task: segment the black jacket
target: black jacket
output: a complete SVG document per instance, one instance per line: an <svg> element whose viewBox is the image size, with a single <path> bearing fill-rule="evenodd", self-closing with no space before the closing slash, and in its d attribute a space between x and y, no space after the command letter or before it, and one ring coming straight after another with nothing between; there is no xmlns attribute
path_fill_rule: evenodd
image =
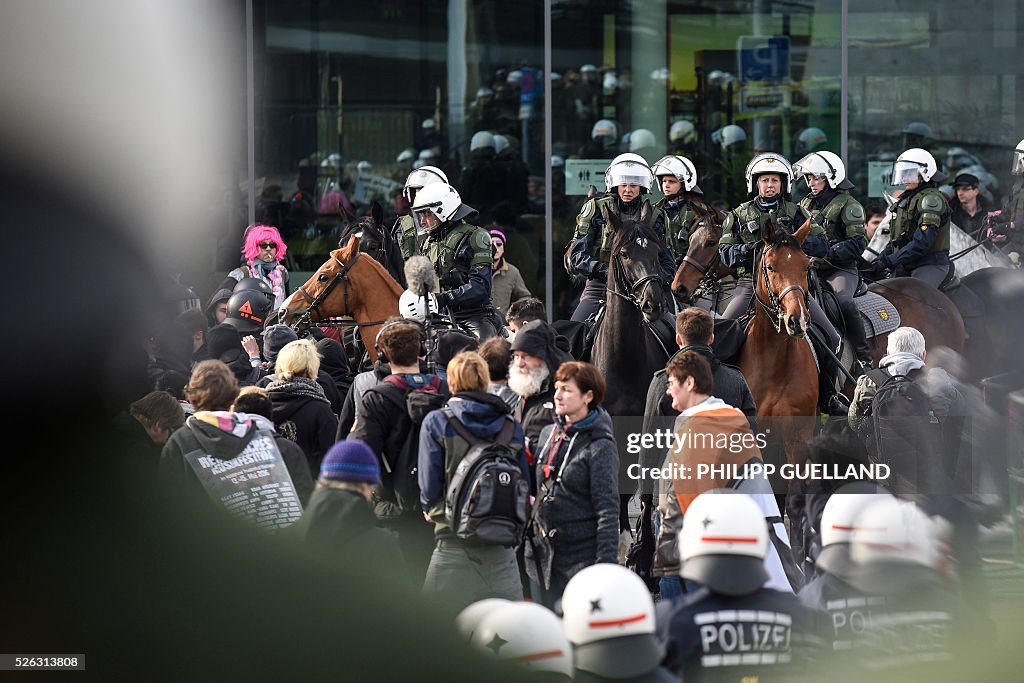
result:
<svg viewBox="0 0 1024 683"><path fill-rule="evenodd" d="M286 381L276 381L269 384L267 390L273 406L273 416L279 432L297 443L302 449L306 456L310 471L319 473L320 462L330 447L334 444L337 427L337 419L320 386L313 380L302 378L294 378Z"/></svg>

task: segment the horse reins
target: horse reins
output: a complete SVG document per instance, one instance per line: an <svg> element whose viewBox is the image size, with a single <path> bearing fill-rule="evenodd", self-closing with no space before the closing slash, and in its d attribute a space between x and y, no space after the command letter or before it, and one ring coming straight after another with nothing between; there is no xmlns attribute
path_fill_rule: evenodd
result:
<svg viewBox="0 0 1024 683"><path fill-rule="evenodd" d="M809 318L808 292L800 285L792 284L783 289L777 296L771 288L768 278L768 271L762 254L757 260L760 267L760 272L768 295L770 306L761 299L757 292L756 285L753 289L753 294L756 301L771 318L777 334L781 333L782 323L782 302L786 296L795 291L802 294L805 309ZM766 252L772 248L767 247L762 251Z"/></svg>
<svg viewBox="0 0 1024 683"><path fill-rule="evenodd" d="M612 281L616 287L607 287L608 292L629 302L642 312L642 306L639 299L642 297L648 286L656 282L664 287L664 280L659 273L645 275L628 287L629 297L616 289L624 286L620 277L620 272L622 268L620 256L617 252L613 257L614 263L619 268L613 268ZM658 343L667 357L672 356L659 336L644 316L643 324ZM639 294L636 293L639 288Z"/></svg>

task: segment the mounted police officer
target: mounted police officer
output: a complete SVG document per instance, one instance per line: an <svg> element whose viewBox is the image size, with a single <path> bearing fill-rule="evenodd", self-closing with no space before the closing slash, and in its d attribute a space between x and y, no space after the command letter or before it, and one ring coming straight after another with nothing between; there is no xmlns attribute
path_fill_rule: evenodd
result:
<svg viewBox="0 0 1024 683"><path fill-rule="evenodd" d="M465 219L475 215L475 209L463 203L458 192L446 183L432 183L417 191L412 208L412 215L417 230L422 229L426 237L419 247L419 253L425 254L434 266L442 291L436 295L437 308L451 311L453 319L475 334L481 341L496 335L497 331L493 318L493 306L491 298L492 276L492 248L489 234L483 229L468 223Z"/></svg>
<svg viewBox="0 0 1024 683"><path fill-rule="evenodd" d="M664 210L669 219L667 234L676 256L677 265L687 253L689 234L700 217L691 200L692 195L704 195L697 183L697 174L694 164L684 156L674 155L667 155L653 165L652 170L665 196L654 207Z"/></svg>
<svg viewBox="0 0 1024 683"><path fill-rule="evenodd" d="M737 273L737 283L730 302L722 314L723 318L736 319L749 309L753 297L752 271L755 251L763 244L762 231L770 219L778 227L792 234L811 216L805 209L789 200L793 178L792 168L785 158L774 152L765 152L754 157L748 164L745 171L747 193L754 198L726 213L720 245L720 253L723 263ZM825 257L828 252L828 242L822 226L812 224L811 232L803 243L803 251L812 257ZM829 335L832 349L838 345L838 335L815 300L810 298L810 312L812 320L820 325Z"/></svg>
<svg viewBox="0 0 1024 683"><path fill-rule="evenodd" d="M413 255L419 252L419 248L424 238L423 232L418 230L410 210L410 213L399 217L393 228L394 239L399 245L403 259L407 260ZM441 169L434 166L425 165L411 172L406 178L403 195L411 208L414 203L417 192L424 187L436 183L449 183L446 175Z"/></svg>
<svg viewBox="0 0 1024 683"><path fill-rule="evenodd" d="M605 173L606 194L598 195L587 200L578 215L575 233L566 256L566 269L569 274L588 278L582 298L571 319L582 323L599 310L606 296L613 232L609 216L614 215L621 219L640 220L641 210L645 204L651 205L648 197L653 181L653 175L645 160L635 153L624 153L614 158ZM674 274L675 258L670 247L663 243L659 258L663 283L670 283ZM653 228L657 234L664 235L669 220L664 210L656 210Z"/></svg>
<svg viewBox="0 0 1024 683"><path fill-rule="evenodd" d="M1009 223L999 232L1006 231L1006 235L995 234L993 241L1005 250L1015 265L1019 267L1021 253L1024 249L1024 138L1017 145L1013 155L1012 174L1017 177L1010 194L1005 201L1005 210L1008 214Z"/></svg>
<svg viewBox="0 0 1024 683"><path fill-rule="evenodd" d="M934 157L924 149L912 148L903 152L894 163L892 177L893 185L904 185L905 189L899 199L891 207L890 231L891 240L880 256L870 264L870 271L877 276L888 270L898 276L907 275L923 280L936 287L944 281L950 270L949 248L950 242L950 209L946 197L937 187L937 182L946 176L938 171Z"/></svg>
<svg viewBox="0 0 1024 683"><path fill-rule="evenodd" d="M811 215L812 221L824 230L829 244L826 258L812 263L820 277L828 282L837 296L847 332L862 370L871 366L872 358L859 313L853 300L859 281L857 259L867 246L865 226L865 212L861 204L849 194L852 184L847 177L844 164L838 156L828 151L817 151L809 154L794 165L795 172L804 176L810 191L798 204Z"/></svg>

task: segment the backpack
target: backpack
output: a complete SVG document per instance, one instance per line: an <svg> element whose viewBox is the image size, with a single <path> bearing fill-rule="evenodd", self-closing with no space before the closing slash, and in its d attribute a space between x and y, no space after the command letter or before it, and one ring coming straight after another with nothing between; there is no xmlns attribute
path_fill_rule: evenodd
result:
<svg viewBox="0 0 1024 683"><path fill-rule="evenodd" d="M929 398L920 386L906 375L890 375L883 369L871 369L867 374L877 387L869 411L872 423L868 441L868 450L873 461L888 465L891 469L891 476L898 481L901 489L907 492L915 491L923 488L922 476L927 477L927 472L941 442L941 426L932 413Z"/></svg>
<svg viewBox="0 0 1024 683"><path fill-rule="evenodd" d="M443 389L440 378L435 376L425 387L408 389L400 379L392 375L385 378L377 385L369 390L378 392L407 414L409 421L409 427L398 454L390 460L381 452L382 467L382 486L387 494L391 494L401 511L418 514L422 509L419 501L418 466L419 439L422 422L427 413L442 408L450 396Z"/></svg>
<svg viewBox="0 0 1024 683"><path fill-rule="evenodd" d="M459 539L489 545L516 546L522 538L528 517L529 499L529 483L519 466L517 451L510 446L516 425L512 419L507 419L493 441L483 440L472 434L447 406L442 411L455 432L470 445L450 481L445 498L446 517L453 533Z"/></svg>

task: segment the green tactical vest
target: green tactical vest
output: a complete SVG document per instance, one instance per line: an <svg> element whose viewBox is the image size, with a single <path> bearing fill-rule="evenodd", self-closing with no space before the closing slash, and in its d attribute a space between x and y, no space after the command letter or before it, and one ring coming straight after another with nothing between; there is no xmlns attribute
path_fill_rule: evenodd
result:
<svg viewBox="0 0 1024 683"><path fill-rule="evenodd" d="M758 210L754 199L740 205L732 211L727 213L723 226L723 235L720 244L735 244L739 242L746 244L753 244L762 240L762 232L770 218L774 216L785 216L790 218L792 227L795 231L806 220L808 214L801 206L785 200L780 200L780 208L772 212ZM810 235L820 235L825 233L820 226L813 226ZM747 267L737 268L736 273L738 277L749 275ZM735 236L737 232L739 236L738 241Z"/></svg>
<svg viewBox="0 0 1024 683"><path fill-rule="evenodd" d="M890 222L891 245L898 250L912 239L915 230L919 227L923 230L935 229L941 231L932 246L929 253L948 251L950 242L950 211L947 200L940 190L929 186L917 193L905 205L902 201L897 204L897 209Z"/></svg>
<svg viewBox="0 0 1024 683"><path fill-rule="evenodd" d="M1006 201L1006 209L1009 214L1009 219L1014 222L1015 229L1021 230L1021 221L1024 221L1024 177L1016 181L1009 197Z"/></svg>
<svg viewBox="0 0 1024 683"><path fill-rule="evenodd" d="M456 268L466 279L473 267L492 264L490 236L485 230L460 220L441 239L435 240L428 235L421 248L434 266L435 273L440 277ZM470 240L473 252L472 258L468 261L456 259L456 253L465 238Z"/></svg>
<svg viewBox="0 0 1024 683"><path fill-rule="evenodd" d="M400 248L403 259L407 260L413 255L419 253L419 247L422 243L423 235L417 240L417 231L414 219L411 214L406 214L398 218L397 226L400 228L401 233L398 238Z"/></svg>
<svg viewBox="0 0 1024 683"><path fill-rule="evenodd" d="M821 211L812 209L813 196L809 194L800 201L800 206L811 215L812 219L822 226L831 245L851 237L862 236L866 240L866 231L864 225L865 213L863 207L847 192L841 190Z"/></svg>
<svg viewBox="0 0 1024 683"><path fill-rule="evenodd" d="M697 213L689 202L684 201L674 217L669 218L668 227L666 231L666 241L673 252L678 256L683 256L687 253L689 236L698 218ZM662 198L654 207L665 211L666 216L670 216L666 204L666 199Z"/></svg>
<svg viewBox="0 0 1024 683"><path fill-rule="evenodd" d="M614 231L609 220L609 215L613 215L621 219L639 220L642 209L644 203L650 204L648 196L644 196L641 202L637 204L636 214L623 214L620 209L620 204L616 195L612 194L607 194L586 201L577 218L576 238L590 233L593 226L592 221L596 218L602 218L604 222L599 239L595 240L595 246L591 255L602 262L610 264L611 250L614 238ZM663 209L653 208L656 219L660 211L663 226L669 223L667 216ZM656 229L663 238L664 233Z"/></svg>

